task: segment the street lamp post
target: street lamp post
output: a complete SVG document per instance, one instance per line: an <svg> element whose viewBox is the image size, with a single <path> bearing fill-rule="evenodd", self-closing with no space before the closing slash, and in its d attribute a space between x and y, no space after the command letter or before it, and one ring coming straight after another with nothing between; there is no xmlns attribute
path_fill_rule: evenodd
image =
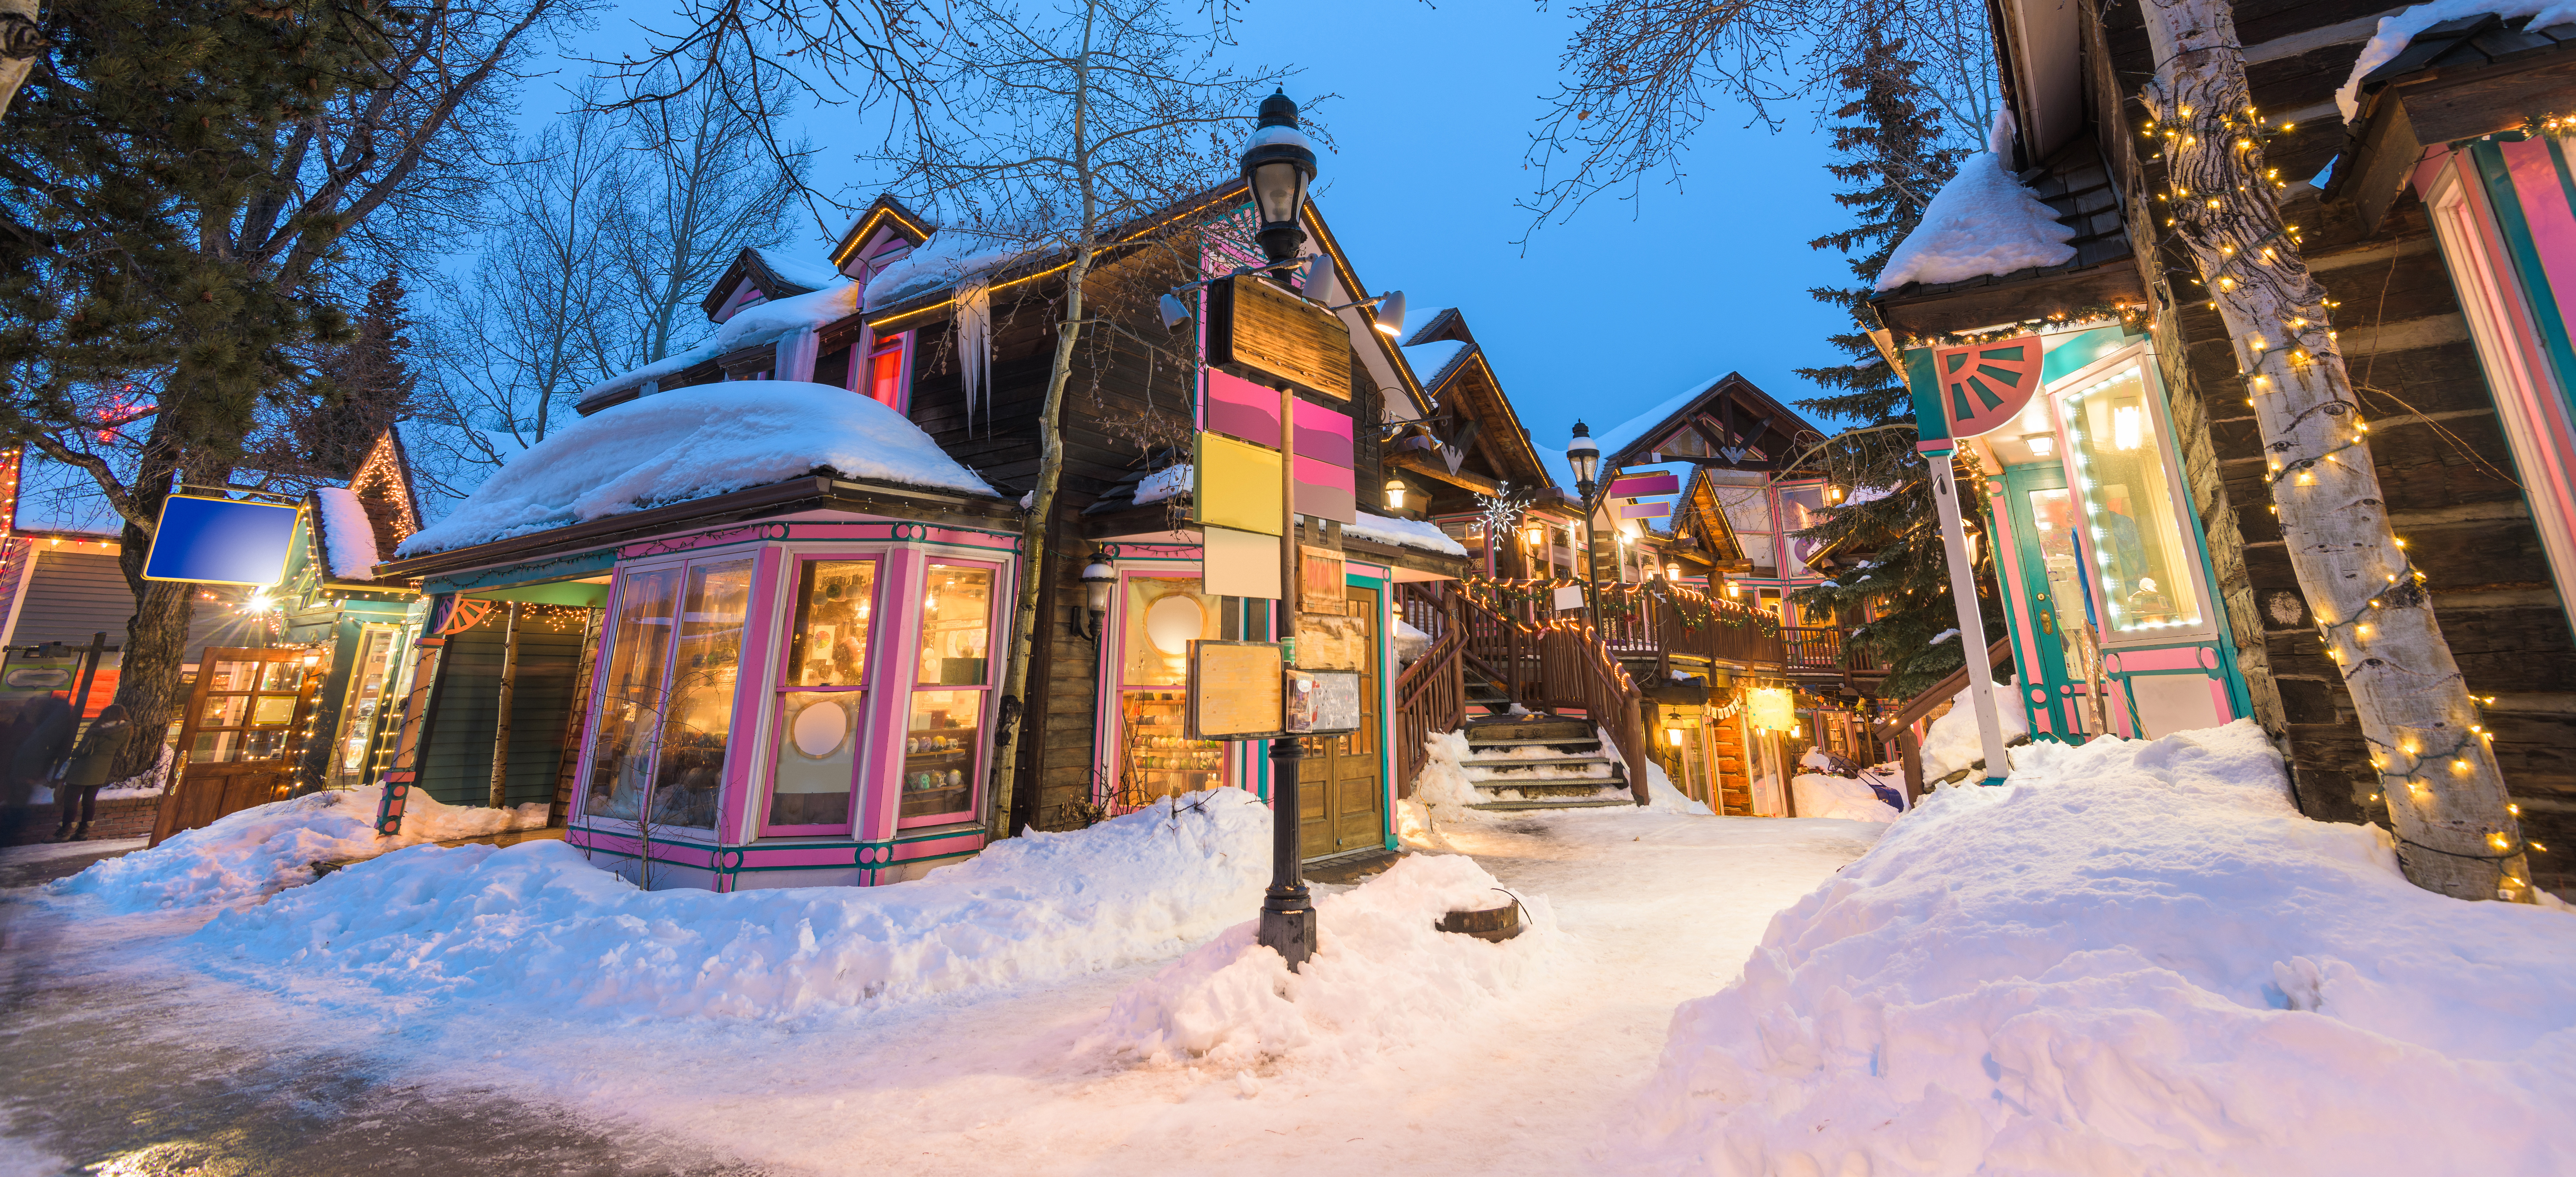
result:
<svg viewBox="0 0 2576 1177"><path fill-rule="evenodd" d="M1599 447L1590 435L1586 424L1579 420L1573 427L1571 439L1565 453L1576 479L1585 533L1584 552L1587 608L1596 631L1603 627L1598 603L1596 540L1593 518L1593 504L1599 460Z"/></svg>
<svg viewBox="0 0 2576 1177"><path fill-rule="evenodd" d="M1239 160L1240 172L1250 192L1258 225L1257 240L1273 267L1297 258L1306 236L1298 221L1316 170L1316 156L1298 128L1298 106L1281 91L1261 102L1257 126ZM1305 749L1301 737L1285 736L1272 740L1273 872L1259 918L1258 942L1277 951L1293 972L1312 956L1317 936L1312 898L1302 877L1300 771ZM1280 412L1284 513L1281 546L1282 573L1276 635L1286 645L1294 665L1299 579L1293 449L1294 391L1282 385Z"/></svg>

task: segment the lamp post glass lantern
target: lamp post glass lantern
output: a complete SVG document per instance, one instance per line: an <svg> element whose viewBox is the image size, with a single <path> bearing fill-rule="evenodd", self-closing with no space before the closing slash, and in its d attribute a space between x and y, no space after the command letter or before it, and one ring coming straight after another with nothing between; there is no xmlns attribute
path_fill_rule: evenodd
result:
<svg viewBox="0 0 2576 1177"><path fill-rule="evenodd" d="M1259 226L1258 239L1266 258L1275 265L1296 259L1306 236L1299 220L1317 164L1310 142L1298 129L1298 107L1281 90L1260 103L1256 128L1239 159L1240 174L1248 187ZM1299 769L1306 752L1303 739L1292 736L1271 740L1272 776L1273 870L1258 922L1258 943L1277 952L1293 972L1311 957L1316 941L1316 921L1311 897L1302 878ZM1283 542L1283 594L1277 613L1280 640L1293 642L1296 626L1294 546ZM1280 419L1284 427L1291 419L1295 395L1283 387ZM1282 535L1295 535L1293 494L1284 496L1291 504Z"/></svg>
<svg viewBox="0 0 2576 1177"><path fill-rule="evenodd" d="M1296 257L1305 235L1298 222L1318 165L1310 142L1298 129L1298 107L1282 90L1263 100L1259 108L1257 127L1239 161L1241 174L1249 189L1259 227L1257 237L1269 261L1280 264Z"/></svg>
<svg viewBox="0 0 2576 1177"><path fill-rule="evenodd" d="M1597 562L1595 554L1594 517L1594 497L1599 461L1599 448L1584 422L1578 420L1573 426L1571 439L1566 450L1566 457L1576 480L1586 534L1583 553L1587 610L1597 620Z"/></svg>

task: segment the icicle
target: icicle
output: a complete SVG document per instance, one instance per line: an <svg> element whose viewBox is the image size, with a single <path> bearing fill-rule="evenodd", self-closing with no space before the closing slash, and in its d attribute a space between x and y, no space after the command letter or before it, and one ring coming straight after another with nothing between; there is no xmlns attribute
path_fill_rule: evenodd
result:
<svg viewBox="0 0 2576 1177"><path fill-rule="evenodd" d="M978 401L984 400L988 435L991 427L988 383L991 341L990 298L988 283L981 279L960 280L955 295L958 311L955 319L961 383L966 404L968 431L970 435Z"/></svg>

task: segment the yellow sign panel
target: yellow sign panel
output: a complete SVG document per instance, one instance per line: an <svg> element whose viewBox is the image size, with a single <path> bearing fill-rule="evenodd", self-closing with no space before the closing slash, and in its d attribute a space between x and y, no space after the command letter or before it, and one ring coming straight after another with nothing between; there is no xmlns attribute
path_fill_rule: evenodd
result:
<svg viewBox="0 0 2576 1177"><path fill-rule="evenodd" d="M1786 731L1797 725L1793 696L1790 690L1782 688L1761 688L1747 691L1746 714L1752 727L1765 730Z"/></svg>
<svg viewBox="0 0 2576 1177"><path fill-rule="evenodd" d="M1282 457L1277 451L1203 431L1198 433L1194 461L1194 508L1197 522L1268 536L1281 536L1285 510Z"/></svg>
<svg viewBox="0 0 2576 1177"><path fill-rule="evenodd" d="M1265 737L1284 731L1284 663L1282 647L1276 643L1202 640L1191 643L1186 734L1192 739L1240 739Z"/></svg>

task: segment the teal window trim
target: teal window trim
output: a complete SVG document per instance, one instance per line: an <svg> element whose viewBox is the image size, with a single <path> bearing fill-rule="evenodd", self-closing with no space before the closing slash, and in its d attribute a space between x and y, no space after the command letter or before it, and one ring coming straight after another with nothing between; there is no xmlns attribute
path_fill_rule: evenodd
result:
<svg viewBox="0 0 2576 1177"><path fill-rule="evenodd" d="M2572 345L2556 296L2549 283L2529 227L2528 220L2497 142L2480 141L2465 146L2491 208L2493 220L2503 241L2524 301L2536 326L2561 400L2576 408L2576 345ZM2565 192L2576 202L2576 180L2571 180L2567 161L2557 141L2547 144Z"/></svg>

